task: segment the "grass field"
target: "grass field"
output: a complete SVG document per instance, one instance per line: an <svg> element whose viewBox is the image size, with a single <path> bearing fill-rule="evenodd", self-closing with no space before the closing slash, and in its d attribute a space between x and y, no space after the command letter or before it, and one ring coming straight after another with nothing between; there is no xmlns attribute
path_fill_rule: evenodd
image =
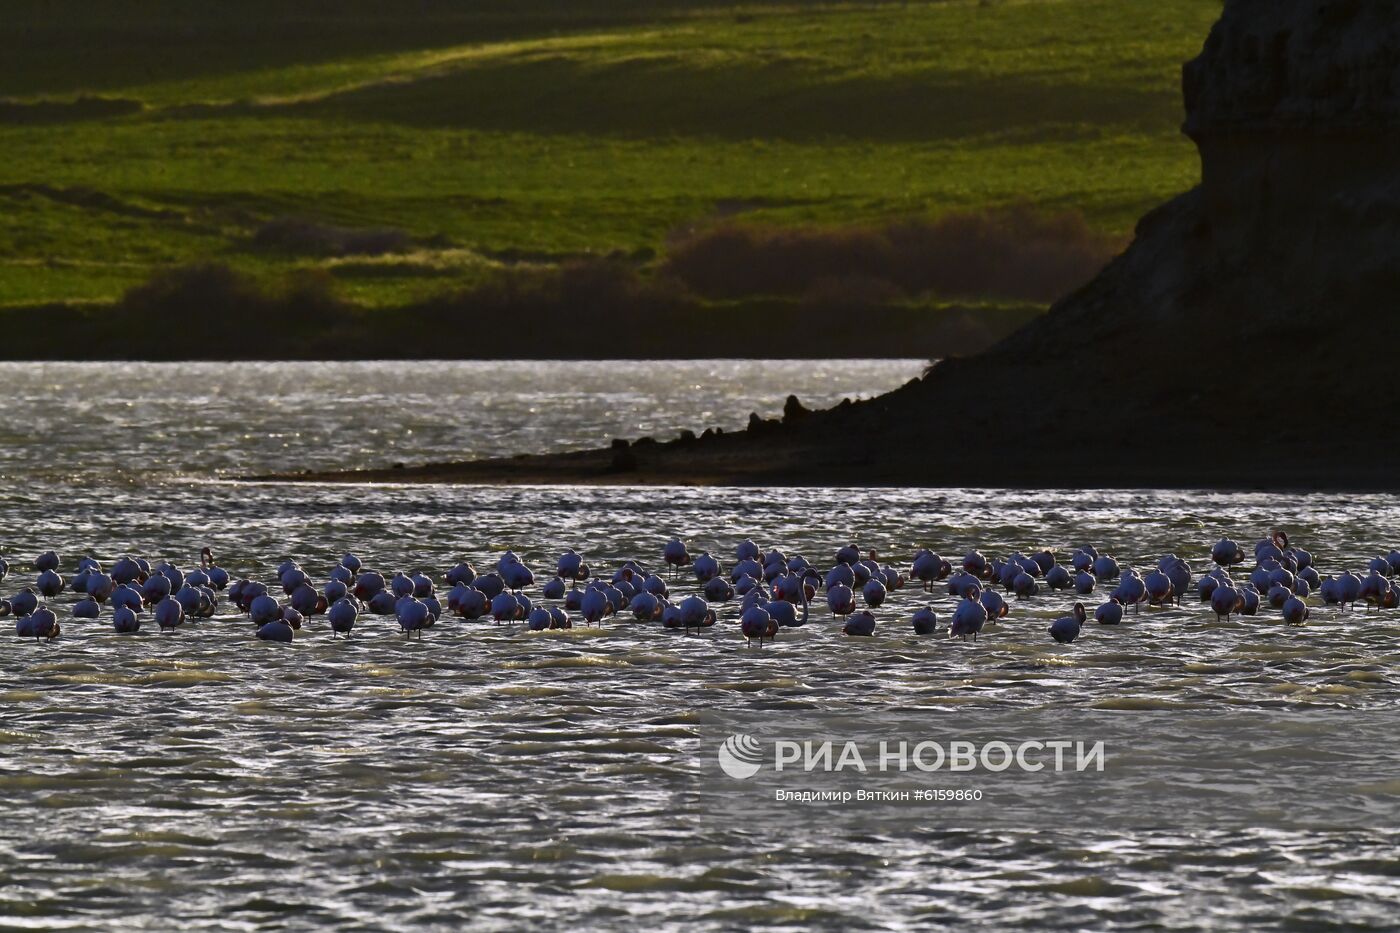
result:
<svg viewBox="0 0 1400 933"><path fill-rule="evenodd" d="M1194 184L1199 170L1192 146L1180 136L1179 65L1198 50L1221 0L964 0L812 4L523 0L500 2L181 3L174 0L12 0L0 41L5 73L0 95L0 305L112 300L160 268L213 260L269 281L306 268L324 270L344 298L370 306L399 305L476 284L505 267L549 266L577 256L613 255L649 270L682 238L717 222L805 227L879 223L1024 202L1049 211L1080 210L1095 231L1122 238L1145 209ZM391 235L392 248L347 256L336 237L369 230ZM290 218L308 222L309 235L268 240L266 225Z"/></svg>

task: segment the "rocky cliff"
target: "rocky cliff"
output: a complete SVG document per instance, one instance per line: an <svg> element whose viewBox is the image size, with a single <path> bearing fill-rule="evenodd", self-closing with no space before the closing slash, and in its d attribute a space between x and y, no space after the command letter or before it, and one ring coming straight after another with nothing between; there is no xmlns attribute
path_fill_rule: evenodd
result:
<svg viewBox="0 0 1400 933"><path fill-rule="evenodd" d="M1354 260L1391 258L1383 243L1394 235L1400 200L1400 5L1391 0L1233 0L1212 31L1200 56L1184 68L1185 130L1201 151L1204 207L1219 249L1257 253L1262 247L1285 256L1308 256L1319 247L1327 258L1334 247L1361 239L1386 255L1363 248ZM1371 270L1348 267L1345 278Z"/></svg>
<svg viewBox="0 0 1400 933"><path fill-rule="evenodd" d="M1050 313L977 357L945 361L923 378L880 398L724 436L566 455L431 466L383 474L394 479L815 484L1313 487L1400 488L1390 389L1400 344L1395 304L1400 298L1400 0L1229 0L1198 58L1184 67L1185 131L1199 146L1202 184L1143 218L1131 247L1086 287L1058 303Z"/></svg>

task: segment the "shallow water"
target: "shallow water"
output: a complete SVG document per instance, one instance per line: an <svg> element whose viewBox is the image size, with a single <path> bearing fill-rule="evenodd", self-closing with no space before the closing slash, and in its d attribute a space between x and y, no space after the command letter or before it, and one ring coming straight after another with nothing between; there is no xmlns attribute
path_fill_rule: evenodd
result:
<svg viewBox="0 0 1400 933"><path fill-rule="evenodd" d="M891 928L936 922L1076 928L1392 926L1400 898L1391 762L1378 750L1400 703L1395 668L1399 613L1351 614L1317 606L1307 626L1285 627L1274 613L1222 623L1194 602L1131 616L1119 629L1089 625L1079 643L1056 647L1043 630L1072 600L1056 594L1014 604L1010 618L969 643L913 638L906 619L927 601L946 619L954 600L910 586L891 595L874 639L845 639L823 610L764 649L746 648L728 607L715 630L690 638L617 618L599 629L535 634L482 622L441 622L417 642L398 638L392 620L362 617L351 641L332 641L314 620L291 647L261 643L228 611L169 636L115 637L108 622L67 622L52 644L0 643L0 923L29 928L196 927L647 926ZM27 561L43 547L110 560L129 551L189 564L206 543L232 572L264 578L289 554L320 579L346 548L377 568L442 571L463 556L483 568L510 547L541 572L569 545L602 569L633 555L653 564L672 533L729 558L744 537L825 563L849 539L904 567L918 545L955 557L974 544L990 554L1092 542L1139 567L1172 550L1202 566L1210 543L1227 532L1245 543L1280 525L1333 572L1400 545L1400 498L1122 491L609 489L449 487L304 487L228 483L229 476L290 467L354 466L595 444L610 437L741 426L751 410L774 415L790 390L814 406L892 388L919 372L921 361L886 363L515 363L0 366L0 554ZM984 806L845 808L775 803L769 786L729 779L715 767L716 737L802 728L843 736L1065 722L1089 711L1137 734L1110 773L1143 756L1181 757L1162 715L1189 737L1199 716L1286 724L1307 748L1337 742L1362 788L1301 826L1262 811L1238 822L1187 804L1130 810L1098 784L1076 784L1075 807L1035 783L983 774ZM1264 802L1336 771L1292 751L1234 780ZM1187 761L1178 773L1133 772L1207 796ZM11 593L33 574L18 567L0 587ZM1217 742L1200 774L1233 755ZM1344 746L1365 731L1366 749Z"/></svg>

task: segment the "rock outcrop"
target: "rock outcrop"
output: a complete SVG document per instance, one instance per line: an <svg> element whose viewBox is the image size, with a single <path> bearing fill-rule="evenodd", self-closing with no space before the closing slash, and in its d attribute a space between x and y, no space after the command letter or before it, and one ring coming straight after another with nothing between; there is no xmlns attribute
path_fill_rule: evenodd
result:
<svg viewBox="0 0 1400 933"><path fill-rule="evenodd" d="M1202 184L1142 218L1132 245L1091 283L986 353L939 363L925 376L886 396L742 432L649 447L621 482L677 482L930 485L1324 487L1400 488L1391 383L1400 351L1400 203L1400 0L1229 0L1200 56L1184 68L1185 131L1200 147ZM395 478L478 481L609 481L607 450L559 456L438 465L397 472Z"/></svg>
<svg viewBox="0 0 1400 933"><path fill-rule="evenodd" d="M1207 39L1201 55L1184 67L1185 131L1194 140L1255 133L1286 133L1300 135L1330 135L1347 129L1369 133L1400 128L1400 12L1392 0L1231 0Z"/></svg>
<svg viewBox="0 0 1400 933"><path fill-rule="evenodd" d="M1344 280L1377 271L1375 260L1387 262L1394 257L1393 237L1400 209L1400 4L1389 0L1233 0L1212 31L1200 56L1184 68L1185 131L1199 147L1202 164L1201 192L1215 247L1228 255L1269 253L1288 258L1307 258L1314 277L1338 259Z"/></svg>

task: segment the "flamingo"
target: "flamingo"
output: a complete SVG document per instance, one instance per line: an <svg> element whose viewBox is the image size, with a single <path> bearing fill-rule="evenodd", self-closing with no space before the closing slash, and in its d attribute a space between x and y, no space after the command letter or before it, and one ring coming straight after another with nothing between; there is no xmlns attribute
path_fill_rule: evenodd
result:
<svg viewBox="0 0 1400 933"><path fill-rule="evenodd" d="M132 634L138 632L141 624L140 618L137 612L129 606L121 605L115 607L113 617L113 626L116 633L123 634Z"/></svg>
<svg viewBox="0 0 1400 933"><path fill-rule="evenodd" d="M587 589L583 594L580 603L579 610L585 621L592 626L600 625L601 621L609 612L609 604L606 596L600 589Z"/></svg>
<svg viewBox="0 0 1400 933"><path fill-rule="evenodd" d="M358 615L358 609L355 603L346 597L342 597L332 604L328 613L328 618L332 631L332 638L342 635L349 636L353 628Z"/></svg>
<svg viewBox="0 0 1400 933"><path fill-rule="evenodd" d="M847 616L855 612L855 604L854 595L850 587L844 584L839 584L828 589L827 602L833 618L837 616Z"/></svg>
<svg viewBox="0 0 1400 933"><path fill-rule="evenodd" d="M823 584L828 591L839 584L848 587L853 587L856 583L856 577L851 565L843 562L832 567L824 577Z"/></svg>
<svg viewBox="0 0 1400 933"><path fill-rule="evenodd" d="M1147 586L1143 578L1136 571L1130 570L1121 575L1118 587L1114 590L1112 595L1117 596L1124 605L1132 605L1134 614L1138 613L1140 604L1148 598Z"/></svg>
<svg viewBox="0 0 1400 933"><path fill-rule="evenodd" d="M405 638L412 637L414 632L421 639L423 629L429 625L429 611L427 605L413 595L407 595L400 598L395 607L395 616ZM513 606L510 618L516 618L519 608L518 604ZM514 598L502 593L502 596L510 599L514 604ZM501 621L501 616L497 614L497 619ZM497 607L493 603L493 610Z"/></svg>
<svg viewBox="0 0 1400 933"><path fill-rule="evenodd" d="M798 627L805 626L809 620L810 596L805 587L799 588L802 605L802 613L799 618L796 613L796 607L793 602L786 598L770 601L766 607L770 615L775 619L781 627Z"/></svg>
<svg viewBox="0 0 1400 933"><path fill-rule="evenodd" d="M690 565L692 561L685 543L678 538L673 538L663 547L663 560L670 568L673 575L682 567Z"/></svg>
<svg viewBox="0 0 1400 933"><path fill-rule="evenodd" d="M1310 611L1305 602L1296 596L1292 596L1282 605L1282 614L1285 621L1291 624L1301 624L1309 618Z"/></svg>
<svg viewBox="0 0 1400 933"><path fill-rule="evenodd" d="M492 572L477 577L473 582L472 586L483 593L489 599L493 599L506 589L506 585L499 573Z"/></svg>
<svg viewBox="0 0 1400 933"><path fill-rule="evenodd" d="M67 587L64 578L53 569L45 569L37 576L36 587L40 594L48 598L53 598L63 591Z"/></svg>
<svg viewBox="0 0 1400 933"><path fill-rule="evenodd" d="M201 549L200 560L200 566L203 573L207 576L210 586L217 591L221 591L228 586L230 578L228 572L218 565L210 548L206 546Z"/></svg>
<svg viewBox="0 0 1400 933"><path fill-rule="evenodd" d="M721 577L714 577L705 584L703 591L706 599L711 602L726 602L734 598L735 588Z"/></svg>
<svg viewBox="0 0 1400 933"><path fill-rule="evenodd" d="M88 578L87 594L98 604L111 600L113 591L117 589L115 581L104 573L97 573Z"/></svg>
<svg viewBox="0 0 1400 933"><path fill-rule="evenodd" d="M281 620L289 625L295 630L299 631L302 627L305 620L301 613L290 606L283 606L281 614Z"/></svg>
<svg viewBox="0 0 1400 933"><path fill-rule="evenodd" d="M950 624L949 637L961 637L965 642L967 635L971 634L975 640L987 621L987 612L980 599L980 590L974 589L956 607Z"/></svg>
<svg viewBox="0 0 1400 933"><path fill-rule="evenodd" d="M578 579L580 569L583 564L581 556L570 547L557 561L556 570L556 577L566 580L573 580Z"/></svg>
<svg viewBox="0 0 1400 933"><path fill-rule="evenodd" d="M719 575L720 571L719 562L707 552L703 552L693 561L692 568L698 582L705 583Z"/></svg>
<svg viewBox="0 0 1400 933"><path fill-rule="evenodd" d="M843 628L843 633L848 636L865 637L873 636L876 626L876 620L873 614L867 610L861 610L850 615Z"/></svg>
<svg viewBox="0 0 1400 933"><path fill-rule="evenodd" d="M29 627L31 634L36 640L43 639L54 641L61 633L61 626L54 612L46 607L40 607L28 617Z"/></svg>
<svg viewBox="0 0 1400 933"><path fill-rule="evenodd" d="M932 592L932 584L946 576L950 569L940 556L931 551L925 549L918 552L911 565L911 576L923 583L926 592Z"/></svg>
<svg viewBox="0 0 1400 933"><path fill-rule="evenodd" d="M661 616L663 607L662 601L654 594L644 591L637 594L633 599L629 607L635 619L645 622L659 620Z"/></svg>
<svg viewBox="0 0 1400 933"><path fill-rule="evenodd" d="M1211 605L1216 614L1218 619L1224 618L1227 622L1232 614L1243 610L1245 601L1243 594L1233 586L1222 584L1212 591L1210 598Z"/></svg>
<svg viewBox="0 0 1400 933"><path fill-rule="evenodd" d="M979 600L986 611L988 622L994 624L999 620L1006 617L1009 613L1009 606L1001 595L990 589L985 589L980 592Z"/></svg>
<svg viewBox="0 0 1400 933"><path fill-rule="evenodd" d="M1120 570L1117 561L1111 556L1104 554L1093 559L1092 571L1100 582L1106 582L1119 576Z"/></svg>
<svg viewBox="0 0 1400 933"><path fill-rule="evenodd" d="M1057 643L1066 644L1075 641L1079 636L1086 619L1086 610L1082 603L1075 603L1071 615L1057 619L1049 626L1048 633Z"/></svg>
<svg viewBox="0 0 1400 933"><path fill-rule="evenodd" d="M139 564L131 556L124 556L116 561L109 572L116 583L123 585L127 585L137 581L142 572Z"/></svg>
<svg viewBox="0 0 1400 933"><path fill-rule="evenodd" d="M775 640L779 624L764 607L755 605L744 611L741 617L740 624L741 631L750 645L756 640L761 648L765 639Z"/></svg>
<svg viewBox="0 0 1400 933"><path fill-rule="evenodd" d="M490 613L497 624L508 622L518 621L526 617L528 610L521 602L519 597L512 592L502 591L492 598L490 605ZM410 610L416 615L417 610Z"/></svg>
<svg viewBox="0 0 1400 933"><path fill-rule="evenodd" d="M187 616L194 617L200 610L205 598L199 587L185 585L170 598L180 604Z"/></svg>
<svg viewBox="0 0 1400 933"><path fill-rule="evenodd" d="M1347 572L1338 578L1341 587L1342 601L1346 604L1351 605L1353 609L1356 602L1360 597L1361 583L1361 578L1353 572Z"/></svg>
<svg viewBox="0 0 1400 933"><path fill-rule="evenodd" d="M1212 560L1222 568L1242 563L1244 559L1244 553L1236 542L1228 538L1223 538L1212 547L1211 556Z"/></svg>
<svg viewBox="0 0 1400 933"><path fill-rule="evenodd" d="M343 582L336 580L329 580L323 588L322 595L327 609L337 601L347 596L349 592L348 588Z"/></svg>
<svg viewBox="0 0 1400 933"><path fill-rule="evenodd" d="M1270 538L1262 539L1256 543L1255 550L1256 561L1261 563L1268 559L1281 560L1284 552L1288 546L1288 536L1282 531L1276 530L1271 533Z"/></svg>
<svg viewBox="0 0 1400 933"><path fill-rule="evenodd" d="M1168 555L1159 564L1159 570L1168 577L1172 585L1173 593L1176 602L1179 606L1181 595L1189 590L1192 580L1192 574L1190 566L1186 561L1174 555Z"/></svg>
<svg viewBox="0 0 1400 933"><path fill-rule="evenodd" d="M444 577L446 584L454 586L460 584L469 585L473 583L477 575L475 568L469 562L461 561L447 571Z"/></svg>
<svg viewBox="0 0 1400 933"><path fill-rule="evenodd" d="M282 643L291 643L294 639L294 629L290 624L279 618L268 622L260 626L256 631L256 637L260 640Z"/></svg>
<svg viewBox="0 0 1400 933"><path fill-rule="evenodd" d="M1102 604L1096 609L1095 616L1096 623L1107 625L1116 625L1121 624L1124 612L1121 602L1115 597L1110 597L1108 601Z"/></svg>
<svg viewBox="0 0 1400 933"><path fill-rule="evenodd" d="M327 610L327 599L309 584L302 584L290 594L290 605L304 616L316 615Z"/></svg>
<svg viewBox="0 0 1400 933"><path fill-rule="evenodd" d="M921 607L914 612L912 619L912 624L915 634L919 636L928 636L936 633L938 624L937 613L930 607Z"/></svg>
<svg viewBox="0 0 1400 933"><path fill-rule="evenodd" d="M1094 561L1098 555L1097 551L1092 547L1082 547L1073 551L1071 555L1071 565L1076 571L1083 572L1091 571Z"/></svg>
<svg viewBox="0 0 1400 933"><path fill-rule="evenodd" d="M888 593L886 586L879 580L872 578L862 586L862 595L864 600L869 608L879 608L884 602Z"/></svg>
<svg viewBox="0 0 1400 933"><path fill-rule="evenodd" d="M1372 607L1379 609L1384 598L1390 591L1389 581L1377 571L1372 570L1370 574L1361 581L1358 597L1366 602L1367 606L1366 612L1370 612Z"/></svg>
<svg viewBox="0 0 1400 933"><path fill-rule="evenodd" d="M249 614L254 625L262 625L280 618L281 614L281 607L277 600L267 594L263 594L256 597L249 606Z"/></svg>
<svg viewBox="0 0 1400 933"><path fill-rule="evenodd" d="M16 616L23 617L31 614L39 608L39 600L33 588L27 587L10 599L11 610Z"/></svg>
<svg viewBox="0 0 1400 933"><path fill-rule="evenodd" d="M764 572L763 567L757 559L751 558L742 558L731 569L730 576L731 582L736 582L742 577L747 576L754 579L764 578Z"/></svg>
<svg viewBox="0 0 1400 933"><path fill-rule="evenodd" d="M172 632L186 621L186 616L184 608L179 601L167 595L154 605L153 616L161 632Z"/></svg>
<svg viewBox="0 0 1400 933"><path fill-rule="evenodd" d="M697 629L713 626L716 622L716 612L710 608L704 599L698 596L690 596L679 603L680 619L683 627L688 633L691 628Z"/></svg>
<svg viewBox="0 0 1400 933"><path fill-rule="evenodd" d="M408 575L402 572L396 572L393 577L389 582L389 589L398 600L408 596L413 595L415 587L414 583Z"/></svg>
<svg viewBox="0 0 1400 933"><path fill-rule="evenodd" d="M1157 570L1148 574L1143 581L1146 595L1149 605L1159 606L1169 603L1175 595L1175 588L1172 580L1163 571Z"/></svg>
<svg viewBox="0 0 1400 933"><path fill-rule="evenodd" d="M126 585L114 588L109 600L114 607L126 607L139 613L142 607L142 600L138 591Z"/></svg>

